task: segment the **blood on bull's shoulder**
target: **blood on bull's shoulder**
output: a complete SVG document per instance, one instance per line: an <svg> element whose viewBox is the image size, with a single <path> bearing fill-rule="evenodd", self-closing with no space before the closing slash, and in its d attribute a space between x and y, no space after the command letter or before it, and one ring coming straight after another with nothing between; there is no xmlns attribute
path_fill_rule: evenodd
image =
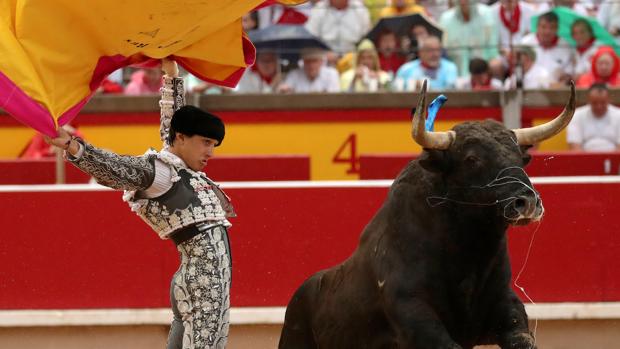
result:
<svg viewBox="0 0 620 349"><path fill-rule="evenodd" d="M535 340L528 327L528 319L523 305L510 287L511 272L507 252L506 231L510 225L521 225L540 220L544 213L542 200L523 169L530 159L526 151L529 147L558 133L568 124L575 110L575 93L573 85L569 100L563 112L549 123L529 128L511 130L494 121L465 122L444 133L425 130L426 88L425 82L413 116L411 138L425 149L418 159L409 163L396 178L385 202L363 231L360 243L352 255L343 263L313 275L299 287L288 305L279 345L280 349L295 348L429 348L469 348L484 344L497 344L504 348L535 348Z"/></svg>

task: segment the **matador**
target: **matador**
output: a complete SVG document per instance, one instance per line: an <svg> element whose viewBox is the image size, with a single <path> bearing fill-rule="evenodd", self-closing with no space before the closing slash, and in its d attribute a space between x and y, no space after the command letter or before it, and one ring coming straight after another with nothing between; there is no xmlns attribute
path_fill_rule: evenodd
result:
<svg viewBox="0 0 620 349"><path fill-rule="evenodd" d="M160 135L164 145L160 151L150 150L141 156L127 156L100 149L79 138L73 137L60 128L57 138L45 138L49 143L65 150L66 158L73 164L96 179L99 184L124 191L123 198L134 212L152 228L163 239L170 239L175 243L180 255L181 262L178 270L172 278L170 291L173 319L166 349L224 348L228 339L231 275L231 259L228 229L231 225L227 218L236 216L230 201L221 188L202 172L209 159L213 156L214 148L222 144L225 134L224 122L217 116L192 106L185 106L183 79L178 77L178 68L173 61L165 59L161 64L165 73L161 90L160 111Z"/></svg>

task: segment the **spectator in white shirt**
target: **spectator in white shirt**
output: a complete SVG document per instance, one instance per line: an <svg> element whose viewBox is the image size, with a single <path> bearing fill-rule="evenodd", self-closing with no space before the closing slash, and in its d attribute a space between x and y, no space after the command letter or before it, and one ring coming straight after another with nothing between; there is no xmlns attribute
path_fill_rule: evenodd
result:
<svg viewBox="0 0 620 349"><path fill-rule="evenodd" d="M538 13L534 6L524 1L512 0L500 0L491 6L493 14L499 24L499 45L503 55L507 57L507 51L511 45L518 45L524 36L530 33L531 29L531 18Z"/></svg>
<svg viewBox="0 0 620 349"><path fill-rule="evenodd" d="M536 62L548 70L551 74L553 86L559 86L564 85L572 79L574 63L575 62L573 51L569 44L557 35L559 19L557 15L553 12L547 12L539 17L537 25L537 32L526 35L520 44L536 48Z"/></svg>
<svg viewBox="0 0 620 349"><path fill-rule="evenodd" d="M481 3L477 0L457 0L455 6L441 15L439 23L443 30L443 45L446 49L448 58L458 65L459 76L464 76L468 75L468 66L469 62L472 58L479 57L487 60L491 60L499 57L498 42L498 24L490 7Z"/></svg>
<svg viewBox="0 0 620 349"><path fill-rule="evenodd" d="M361 0L322 0L314 6L306 23L306 28L314 35L320 38L329 45L333 52L341 54L354 51L356 45L360 40L370 29L370 16L368 10Z"/></svg>
<svg viewBox="0 0 620 349"><path fill-rule="evenodd" d="M278 86L282 80L282 76L280 72L278 58L277 54L272 51L258 51L257 53L255 65L246 69L235 90L238 93L271 93L276 91Z"/></svg>
<svg viewBox="0 0 620 349"><path fill-rule="evenodd" d="M520 46L515 48L515 53L514 58L516 62L514 72L505 82L506 89L513 89L521 86L524 89L540 89L549 88L551 83L551 76L549 72L545 67L538 63L536 52L532 47L526 46Z"/></svg>
<svg viewBox="0 0 620 349"><path fill-rule="evenodd" d="M278 90L281 92L292 92L301 93L316 92L320 93L329 92L340 92L340 81L337 70L326 65L326 53L322 49L314 48L306 48L301 51L301 55L303 62L303 66L289 72L283 84L281 84Z"/></svg>
<svg viewBox="0 0 620 349"><path fill-rule="evenodd" d="M525 35L531 32L531 18L538 13L537 9L531 4L524 1L514 0L500 0L490 7L495 20L498 24L499 32L498 36L500 57L489 61L489 65L493 76L497 79L504 80L509 69L509 63L512 47L519 45Z"/></svg>
<svg viewBox="0 0 620 349"><path fill-rule="evenodd" d="M571 34L576 44L574 76L576 80L582 75L588 73L591 69L593 56L597 51L601 44L594 36L593 30L590 24L584 19L576 19L571 26Z"/></svg>
<svg viewBox="0 0 620 349"><path fill-rule="evenodd" d="M609 94L606 85L602 84L593 84L588 91L588 104L576 109L574 116L567 128L567 141L571 150L596 151L620 151L620 109L614 106L609 104Z"/></svg>

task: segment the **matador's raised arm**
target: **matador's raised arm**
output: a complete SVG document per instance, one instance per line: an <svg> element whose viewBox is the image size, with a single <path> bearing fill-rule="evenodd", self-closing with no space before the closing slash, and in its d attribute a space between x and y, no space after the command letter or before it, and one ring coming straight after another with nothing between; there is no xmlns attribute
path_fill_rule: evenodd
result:
<svg viewBox="0 0 620 349"><path fill-rule="evenodd" d="M101 184L115 189L134 190L145 190L152 184L155 177L154 155L132 156L120 155L96 147L78 138L79 150L76 156L67 153L67 159L83 171L91 175ZM173 113L185 104L183 79L179 78L176 63L165 58L162 62L162 68L166 74L164 78L164 84L161 90L162 96L160 102L161 113L160 133L165 149L167 145L167 140Z"/></svg>
<svg viewBox="0 0 620 349"><path fill-rule="evenodd" d="M164 149L169 146L167 139L169 134L172 116L174 112L185 105L184 83L183 79L178 77L178 70L176 62L166 58L162 60L162 70L164 70L165 74L163 78L163 85L161 89L161 99L159 103L160 107L160 137L163 143Z"/></svg>

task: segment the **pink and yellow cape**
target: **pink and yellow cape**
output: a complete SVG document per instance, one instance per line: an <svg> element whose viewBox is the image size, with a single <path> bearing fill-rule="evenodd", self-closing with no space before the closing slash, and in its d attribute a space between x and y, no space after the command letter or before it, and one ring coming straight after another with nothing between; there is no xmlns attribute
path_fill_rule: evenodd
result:
<svg viewBox="0 0 620 349"><path fill-rule="evenodd" d="M247 66L253 64L256 50L242 31L241 16L255 8L277 2L261 0L175 0L126 1L120 0L94 0L86 1L64 0L0 0L0 107L23 123L47 135L55 135L57 126L65 124L73 118L92 95L106 76L120 67L170 56L191 73L207 81L226 86L235 86ZM277 0L284 4L298 4L305 0Z"/></svg>

